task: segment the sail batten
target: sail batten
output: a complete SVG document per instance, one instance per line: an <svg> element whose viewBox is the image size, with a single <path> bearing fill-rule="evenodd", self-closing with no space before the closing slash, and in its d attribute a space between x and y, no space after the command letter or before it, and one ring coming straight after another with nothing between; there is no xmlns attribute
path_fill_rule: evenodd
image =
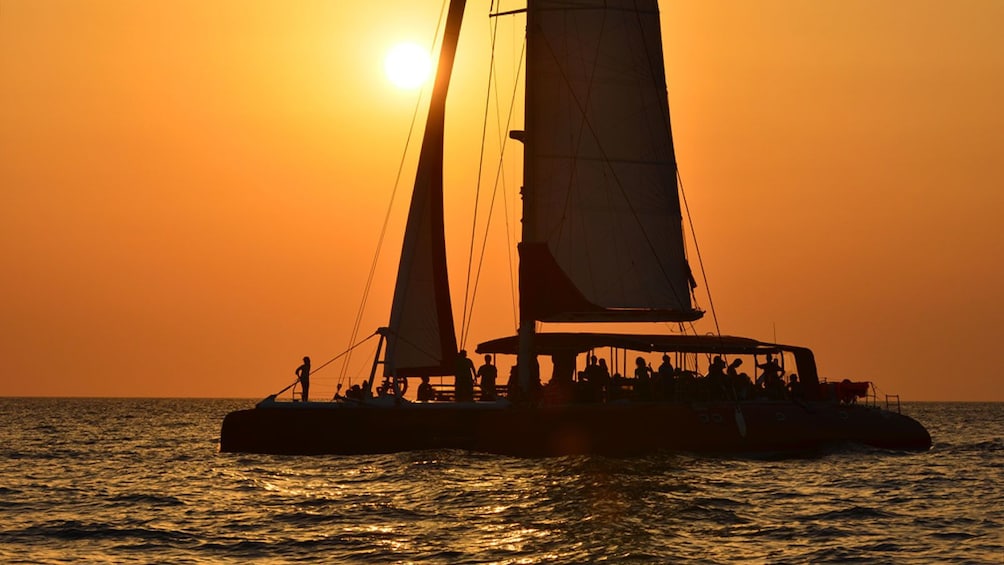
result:
<svg viewBox="0 0 1004 565"><path fill-rule="evenodd" d="M524 186L524 226L520 257L521 318L547 321L694 320L702 314L691 305L690 272L684 248L675 156L670 127L658 8L655 0L532 0L528 5L528 43Z"/></svg>

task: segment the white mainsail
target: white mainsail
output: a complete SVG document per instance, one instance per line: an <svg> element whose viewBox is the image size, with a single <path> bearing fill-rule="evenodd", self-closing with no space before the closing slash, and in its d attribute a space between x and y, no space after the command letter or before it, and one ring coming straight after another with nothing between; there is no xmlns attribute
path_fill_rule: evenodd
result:
<svg viewBox="0 0 1004 565"><path fill-rule="evenodd" d="M675 157L670 127L658 8L656 0L531 0L528 4L527 90L524 180L524 226L520 268L521 318L547 321L694 320L703 314L691 305L691 276L684 249Z"/></svg>

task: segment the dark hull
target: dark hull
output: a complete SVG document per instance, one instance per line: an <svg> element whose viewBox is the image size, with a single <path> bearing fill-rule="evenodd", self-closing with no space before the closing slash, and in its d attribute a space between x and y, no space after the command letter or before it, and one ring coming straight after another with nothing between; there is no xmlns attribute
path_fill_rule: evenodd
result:
<svg viewBox="0 0 1004 565"><path fill-rule="evenodd" d="M589 404L536 407L515 407L498 405L438 403L380 407L334 403L266 405L227 414L221 431L221 451L274 454L366 454L449 448L517 456L551 456L575 454L636 455L662 450L708 453L769 453L813 450L837 444L854 443L897 450L927 450L932 440L922 425L907 416L872 407L821 402L762 401L735 403L686 403L682 402Z"/></svg>

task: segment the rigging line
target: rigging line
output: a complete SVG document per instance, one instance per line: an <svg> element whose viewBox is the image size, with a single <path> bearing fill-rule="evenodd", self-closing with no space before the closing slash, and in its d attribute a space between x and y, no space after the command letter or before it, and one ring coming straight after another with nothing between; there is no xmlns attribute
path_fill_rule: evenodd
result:
<svg viewBox="0 0 1004 565"><path fill-rule="evenodd" d="M634 205L628 197L626 189L610 163L610 160L604 147L599 142L599 138L590 120L586 119L584 123L597 142L597 146L607 164L616 187L620 192L632 216L640 222L640 218ZM569 78L562 68L553 47L545 34L541 34L545 45L557 64L561 78L569 88L569 93L578 110L585 116L585 107L582 102L572 89ZM660 272L677 302L682 306L684 303L670 277L661 261L656 261ZM654 257L659 257L654 243L645 230L641 230L649 250ZM678 175L678 170L674 153L672 165ZM635 9L636 16L643 11ZM689 305L689 294L687 302Z"/></svg>
<svg viewBox="0 0 1004 565"><path fill-rule="evenodd" d="M377 244L365 284L360 306L355 319L350 339L350 343L356 339L360 328L365 308L375 275L376 270L396 197L397 192L400 187L400 182L405 162L420 108L421 94L416 105L395 180L391 195L379 235ZM351 358L351 355L343 364L339 380L341 381L346 375Z"/></svg>
<svg viewBox="0 0 1004 565"><path fill-rule="evenodd" d="M353 350L362 345L377 335L376 331L362 340L349 347L347 350L335 356L311 371L312 376L323 369L331 363L343 356L350 354Z"/></svg>
<svg viewBox="0 0 1004 565"><path fill-rule="evenodd" d="M514 244L510 244L510 242L516 243L510 223L509 211L508 207L509 199L506 187L507 186L503 181L503 204L505 208L505 215L504 213L506 236L506 247L509 265L509 280L511 300L512 301L513 325L514 329L518 328L518 304L517 283L518 275L514 267L513 254ZM525 54L526 44L525 38L522 45L519 61L514 73L515 80L513 96L510 104L514 106L518 90L519 80L519 73L523 68ZM500 155L500 162L503 160Z"/></svg>
<svg viewBox="0 0 1004 565"><path fill-rule="evenodd" d="M697 256L702 278L704 279L705 288L709 302L709 308L711 312L715 327L716 334L720 337L721 333L719 323L713 301L708 278L705 269L697 238L692 216L689 210L689 206L686 197L682 177L677 166L677 179L680 193L686 213Z"/></svg>
<svg viewBox="0 0 1004 565"><path fill-rule="evenodd" d="M503 172L503 162L506 144L503 139L502 147L500 152L494 187L491 197L485 229L485 235L482 241L482 247L480 252L478 265L475 276L475 283L472 291L471 302L472 311L480 279L486 251L489 230L497 197L500 178L504 179ZM514 83L504 130L508 130L511 123L513 114L519 81L517 79ZM466 341L466 332L464 338Z"/></svg>
<svg viewBox="0 0 1004 565"><path fill-rule="evenodd" d="M362 340L352 345L346 350L327 361L315 369L310 371L310 376L312 376L319 372L328 365L343 356L349 353L354 349L362 345L376 335L378 334L375 332ZM294 382L273 395L277 396L288 390L294 386L300 381L298 377ZM342 380L340 377L338 383L340 385Z"/></svg>
<svg viewBox="0 0 1004 565"><path fill-rule="evenodd" d="M474 315L474 301L480 276L480 261L478 271L475 275L473 285L471 281L471 273L474 268L474 249L478 228L478 212L481 202L481 183L485 165L485 147L488 136L488 109L491 105L493 89L491 85L495 85L494 93L497 101L498 95L498 80L492 80L495 75L495 46L498 39L498 30L499 20L495 18L489 30L491 37L490 56L488 64L488 88L485 94L485 101L484 118L481 124L481 147L479 153L477 182L474 200L474 220L471 224L471 245L467 258L467 284L464 289L464 316L461 324L460 339L461 345L465 344L471 328L469 322ZM489 208L488 217L485 228L485 239L488 240L488 228L491 224L491 208ZM494 0L489 7L489 15L495 4ZM498 112L496 100L496 115ZM482 246L482 255L485 247Z"/></svg>
<svg viewBox="0 0 1004 565"><path fill-rule="evenodd" d="M506 122L506 127L499 129L500 152L499 157L499 162L501 181L503 217L505 232L504 246L507 252L508 270L508 277L514 329L518 328L518 311L515 285L513 283L513 272L512 247L509 242L511 237L509 218L507 179L505 172L505 147L508 141L509 124L511 120L512 108L515 104L515 84L519 83L519 71L522 67L520 59L512 74L514 85L514 92L513 97L510 101L510 115ZM498 96L498 87L496 87L496 114L497 120L500 106ZM515 32L510 44L515 46ZM496 86L499 82L497 75L497 65L496 68ZM510 27L515 31L515 25Z"/></svg>
<svg viewBox="0 0 1004 565"><path fill-rule="evenodd" d="M484 117L481 136L480 156L476 183L474 208L472 222L468 260L467 265L463 308L461 320L461 332L460 349L464 348L468 331L469 316L472 315L473 305L473 298L469 298L473 292L471 278L475 245L480 197L481 182L484 165L485 148L487 133L488 110L490 106L492 90L492 76L495 65L495 44L499 19L495 18L491 31L490 57L488 77L488 88L486 94L484 108ZM489 7L489 14L494 5L494 0Z"/></svg>
<svg viewBox="0 0 1004 565"><path fill-rule="evenodd" d="M421 106L422 97L426 90L422 87L416 100L415 108L408 132L392 191L378 239L370 269L367 278L360 306L358 310L349 341L350 345L357 337L368 298L389 223L393 206L400 183L409 147L410 147ZM433 49L443 23L445 10L449 0L444 0L441 8L435 33L433 37ZM351 359L351 354L342 365L339 381L345 378ZM353 348L348 349L350 353Z"/></svg>
<svg viewBox="0 0 1004 565"><path fill-rule="evenodd" d="M510 221L509 210L509 193L506 189L507 185L503 181L502 188L502 195L503 217L505 221L505 240L506 258L508 262L509 288L509 298L512 309L512 326L514 330L519 327L519 318L518 267L513 259L513 251L519 243L515 235ZM523 67L523 63L526 52L526 34L524 25L523 39L520 44L519 58L512 69L513 83L512 103L514 104L519 83L519 72ZM510 44L515 46L517 34L515 24L510 27L511 31L511 36ZM506 132L500 130L503 152L507 141L504 137ZM515 218L517 205L514 205L512 212ZM501 155L498 162L502 162ZM498 107L498 100L495 105ZM525 8L522 13L526 12Z"/></svg>
<svg viewBox="0 0 1004 565"><path fill-rule="evenodd" d="M399 333L390 328L384 328L388 334L393 335L396 339L405 344L410 346L420 353L421 353L431 358L437 358L441 352L439 351L432 352L416 343L406 338Z"/></svg>
<svg viewBox="0 0 1004 565"><path fill-rule="evenodd" d="M518 326L518 305L516 268L514 264L513 251L518 243L514 237L510 219L509 197L503 168L502 172L503 215L505 230L505 243L508 265L508 276L514 331ZM500 128L499 135L501 149L499 159L500 167L504 167L504 152L507 141L506 134L512 115L512 108L514 108L520 79L519 73L523 67L526 45L525 33L521 45L521 52L512 72L514 79L513 94L510 101L511 108L506 128ZM512 25L512 44L516 44L516 26ZM498 88L496 87L496 110L500 107L498 96ZM499 81L496 74L495 82L497 86ZM518 13L525 13L525 9Z"/></svg>

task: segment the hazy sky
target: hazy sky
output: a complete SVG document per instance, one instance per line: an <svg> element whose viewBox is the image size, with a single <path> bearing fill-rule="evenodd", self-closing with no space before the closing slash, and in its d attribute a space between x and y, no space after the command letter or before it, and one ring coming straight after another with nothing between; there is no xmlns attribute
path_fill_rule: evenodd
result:
<svg viewBox="0 0 1004 565"><path fill-rule="evenodd" d="M405 146L418 93L396 88L383 75L383 56L397 42L431 43L442 2L246 1L0 0L0 395L264 397L291 382L299 357L309 353L318 364L346 349ZM846 0L841 2L680 0L663 3L664 45L677 156L722 332L812 346L823 377L876 380L881 390L910 400L1004 400L999 351L1004 327L1004 171L1004 3L996 0ZM458 321L461 317L488 71L489 3L470 0L450 100L447 147L448 241ZM505 195L498 200L467 346L514 331L505 229L518 230L513 214L520 148L506 147ZM363 338L387 320L413 157L408 158L361 330ZM492 123L505 120L524 19L499 18L500 95L491 101ZM481 231L496 170L489 163L482 172ZM361 348L349 368L355 376L367 372L372 349Z"/></svg>

